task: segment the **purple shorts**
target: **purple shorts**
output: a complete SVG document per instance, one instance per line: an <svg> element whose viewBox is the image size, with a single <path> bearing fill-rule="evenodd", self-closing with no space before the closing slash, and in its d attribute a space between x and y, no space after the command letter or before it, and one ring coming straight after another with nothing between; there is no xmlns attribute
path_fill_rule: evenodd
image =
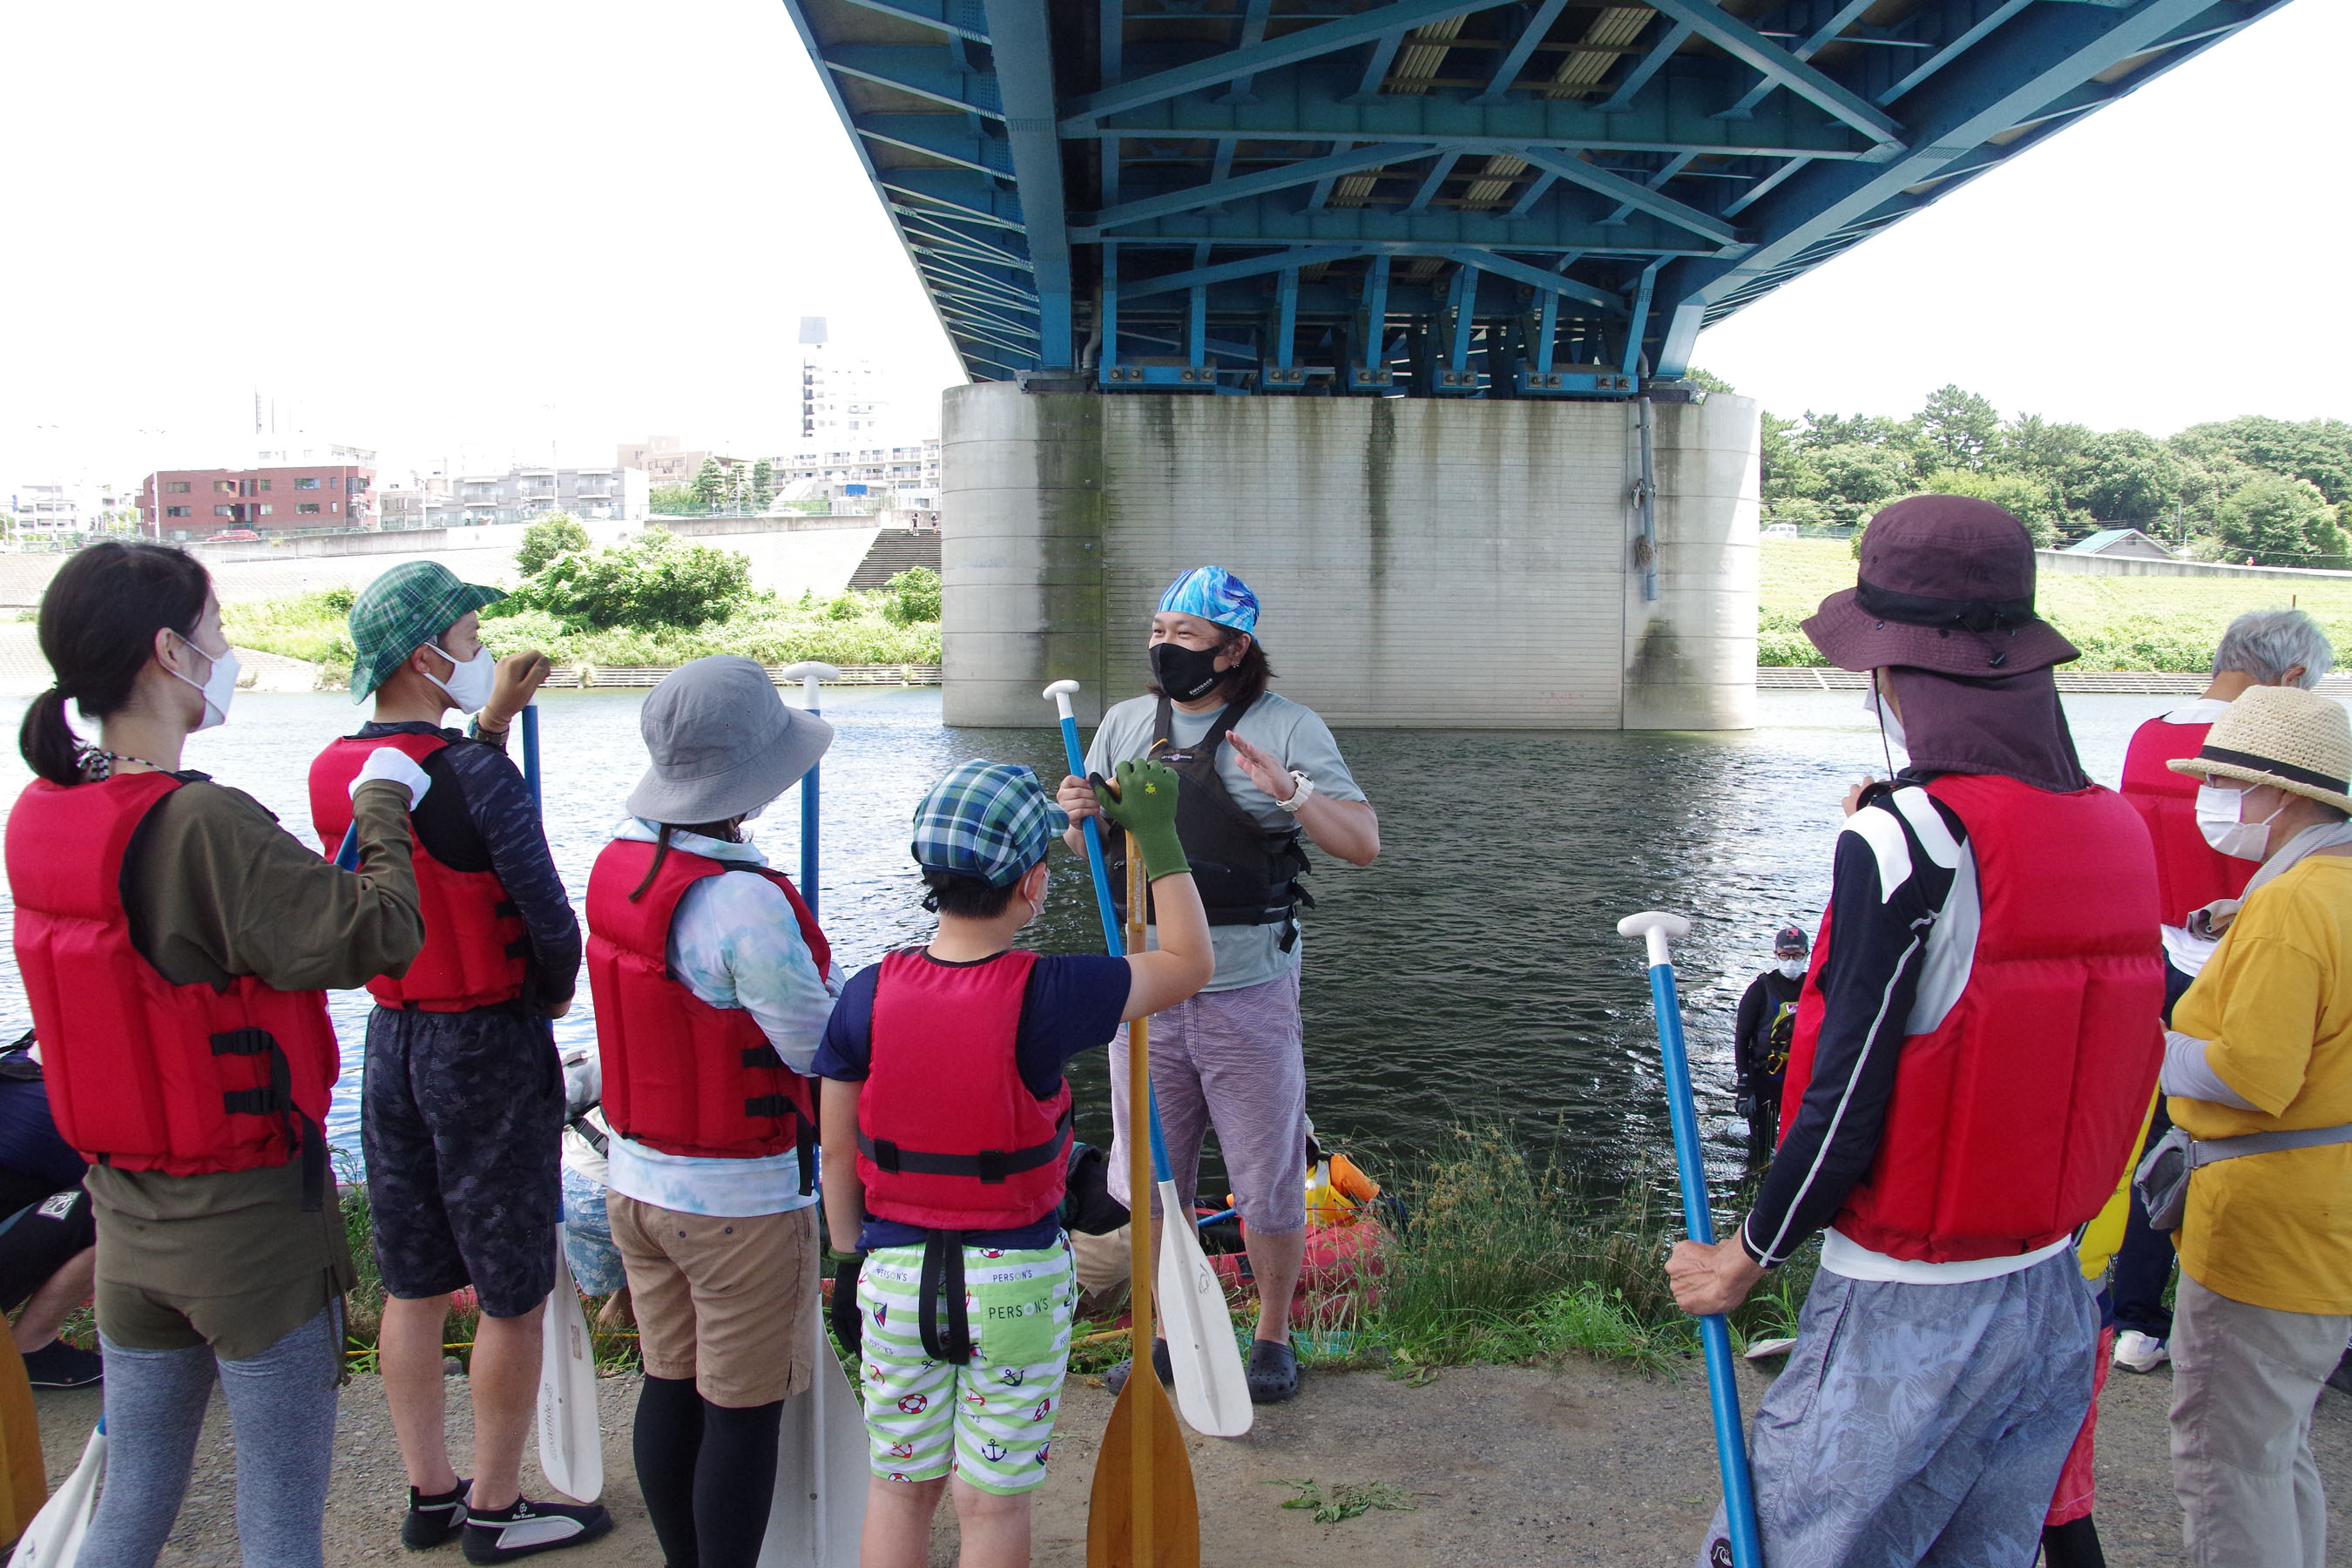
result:
<svg viewBox="0 0 2352 1568"><path fill-rule="evenodd" d="M1176 1189L1185 1194L1197 1191L1202 1142L1213 1126L1243 1224L1252 1232L1273 1236L1305 1229L1306 1084L1297 967L1283 976L1247 987L1201 993L1150 1018L1149 1036L1150 1070ZM1127 1037L1123 1027L1110 1047L1115 1138L1108 1172L1111 1194L1131 1206L1127 1182Z"/></svg>

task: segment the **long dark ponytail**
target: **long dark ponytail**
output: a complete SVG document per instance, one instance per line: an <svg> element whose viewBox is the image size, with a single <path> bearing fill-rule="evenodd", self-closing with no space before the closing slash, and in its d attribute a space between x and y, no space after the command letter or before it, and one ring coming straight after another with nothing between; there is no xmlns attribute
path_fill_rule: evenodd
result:
<svg viewBox="0 0 2352 1568"><path fill-rule="evenodd" d="M59 785L80 782L78 741L66 718L65 703L75 700L86 719L100 719L127 705L137 677L152 655L155 633L163 628L192 636L212 587L206 569L184 550L151 542L110 541L90 545L68 558L44 594L38 614L38 646L56 675L56 684L33 700L20 726L20 753L37 775Z"/></svg>

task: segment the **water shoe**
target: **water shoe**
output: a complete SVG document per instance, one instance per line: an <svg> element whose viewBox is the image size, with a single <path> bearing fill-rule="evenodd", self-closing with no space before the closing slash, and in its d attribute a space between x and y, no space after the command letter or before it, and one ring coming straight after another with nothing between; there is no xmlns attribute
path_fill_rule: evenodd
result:
<svg viewBox="0 0 2352 1568"><path fill-rule="evenodd" d="M37 1388L64 1389L93 1385L102 1381L103 1369L102 1357L96 1352L82 1350L57 1340L22 1357L31 1386Z"/></svg>
<svg viewBox="0 0 2352 1568"><path fill-rule="evenodd" d="M1247 1360L1246 1381L1252 1403L1264 1405L1284 1402L1296 1396L1299 1387L1299 1368L1295 1352L1289 1344L1255 1339Z"/></svg>
<svg viewBox="0 0 2352 1568"><path fill-rule="evenodd" d="M2137 1331L2124 1331L2116 1336L2112 1355L2113 1365L2137 1373L2147 1373L2168 1359L2168 1351L2164 1341Z"/></svg>
<svg viewBox="0 0 2352 1568"><path fill-rule="evenodd" d="M465 1524L469 1482L461 1477L454 1489L429 1497L414 1487L408 1489L409 1504L400 1530L403 1546L409 1551L430 1550L456 1537Z"/></svg>
<svg viewBox="0 0 2352 1568"><path fill-rule="evenodd" d="M1163 1386L1172 1385L1172 1369L1168 1344L1164 1339L1154 1338L1152 1357L1155 1372ZM1104 1386L1115 1396L1123 1389L1131 1371L1132 1358L1118 1363L1103 1374Z"/></svg>
<svg viewBox="0 0 2352 1568"><path fill-rule="evenodd" d="M501 1510L468 1510L463 1541L464 1554L470 1564L489 1565L543 1552L584 1544L609 1532L614 1523L608 1511L598 1504L562 1504L520 1499Z"/></svg>

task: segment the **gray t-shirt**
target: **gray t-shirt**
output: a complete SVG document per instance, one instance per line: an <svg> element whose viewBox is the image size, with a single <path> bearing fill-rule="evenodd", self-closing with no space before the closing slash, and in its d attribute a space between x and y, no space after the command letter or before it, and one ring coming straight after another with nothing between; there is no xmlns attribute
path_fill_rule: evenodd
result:
<svg viewBox="0 0 2352 1568"><path fill-rule="evenodd" d="M1234 727L1242 738L1312 779L1318 793L1347 801L1365 801L1326 723L1311 710L1269 691L1258 700ZM1216 972L1205 990L1233 990L1278 978L1301 961L1304 937L1286 954L1280 948L1280 925L1212 927ZM1157 699L1148 695L1118 703L1107 711L1087 755L1087 769L1108 774L1117 761L1144 757L1158 738L1153 732ZM1220 744L1216 763L1219 774L1237 805L1270 829L1289 826L1294 820L1252 783L1231 747ZM1171 745L1181 749L1199 745L1217 720L1221 709L1194 714L1171 707Z"/></svg>

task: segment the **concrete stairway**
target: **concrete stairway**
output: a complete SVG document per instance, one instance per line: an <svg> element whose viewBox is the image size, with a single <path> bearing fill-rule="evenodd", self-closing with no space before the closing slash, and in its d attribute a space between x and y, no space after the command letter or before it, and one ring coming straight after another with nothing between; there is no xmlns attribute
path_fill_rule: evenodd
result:
<svg viewBox="0 0 2352 1568"><path fill-rule="evenodd" d="M904 530L882 529L846 585L853 590L884 589L892 576L919 566L938 573L941 563L940 534L936 531L917 532Z"/></svg>

